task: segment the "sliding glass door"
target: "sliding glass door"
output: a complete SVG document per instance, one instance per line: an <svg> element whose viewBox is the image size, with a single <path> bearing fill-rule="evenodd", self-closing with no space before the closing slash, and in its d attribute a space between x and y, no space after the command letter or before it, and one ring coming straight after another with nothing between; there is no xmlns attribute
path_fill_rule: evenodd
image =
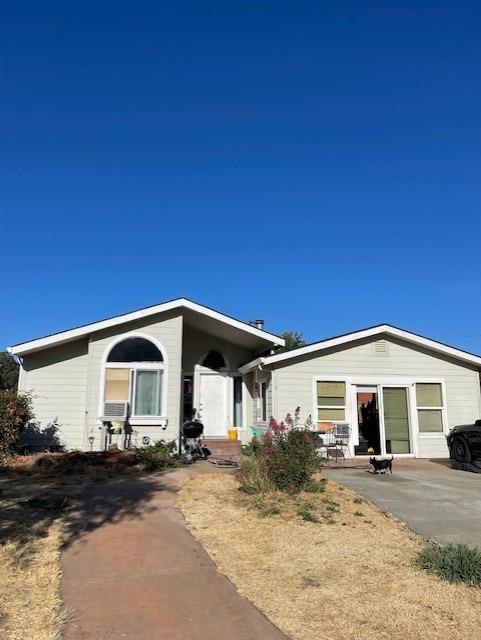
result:
<svg viewBox="0 0 481 640"><path fill-rule="evenodd" d="M369 386L357 385L352 388L355 395L355 408L357 415L357 424L358 442L354 447L355 455L396 455L412 453L409 400L409 386L386 385L379 384Z"/></svg>
<svg viewBox="0 0 481 640"><path fill-rule="evenodd" d="M411 453L409 416L408 391L407 387L382 387L383 399L383 412L384 432L385 454L407 454Z"/></svg>

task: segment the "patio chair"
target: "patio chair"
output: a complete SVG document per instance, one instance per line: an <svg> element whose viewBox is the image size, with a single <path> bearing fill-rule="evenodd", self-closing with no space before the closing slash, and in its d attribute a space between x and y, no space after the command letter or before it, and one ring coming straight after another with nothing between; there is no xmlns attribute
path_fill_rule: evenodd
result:
<svg viewBox="0 0 481 640"><path fill-rule="evenodd" d="M326 459L334 458L336 463L337 463L340 458L345 459L345 451L348 451L351 434L351 428L349 424L343 423L338 423L325 433L325 439Z"/></svg>

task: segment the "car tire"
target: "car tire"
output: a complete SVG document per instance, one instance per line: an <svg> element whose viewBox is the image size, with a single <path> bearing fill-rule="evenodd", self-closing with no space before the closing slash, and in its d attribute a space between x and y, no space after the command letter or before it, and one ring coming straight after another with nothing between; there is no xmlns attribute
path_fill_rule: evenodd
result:
<svg viewBox="0 0 481 640"><path fill-rule="evenodd" d="M471 453L467 443L465 439L459 436L454 438L451 447L451 457L459 462L470 463L472 459Z"/></svg>

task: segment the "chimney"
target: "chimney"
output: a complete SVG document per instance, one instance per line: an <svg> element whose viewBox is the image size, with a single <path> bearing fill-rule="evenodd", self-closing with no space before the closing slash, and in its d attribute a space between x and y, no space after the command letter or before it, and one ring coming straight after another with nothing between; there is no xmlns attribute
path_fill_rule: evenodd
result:
<svg viewBox="0 0 481 640"><path fill-rule="evenodd" d="M253 322L254 326L259 330L263 331L264 329L264 320L262 319L258 319Z"/></svg>

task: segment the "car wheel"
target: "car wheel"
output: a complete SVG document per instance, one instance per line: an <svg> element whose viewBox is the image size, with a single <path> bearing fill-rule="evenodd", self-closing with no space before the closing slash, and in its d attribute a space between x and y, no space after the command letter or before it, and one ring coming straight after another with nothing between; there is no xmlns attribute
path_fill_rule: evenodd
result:
<svg viewBox="0 0 481 640"><path fill-rule="evenodd" d="M464 438L457 436L459 437L455 437L451 446L451 457L460 462L464 462L468 463L471 462L472 456L467 443Z"/></svg>

